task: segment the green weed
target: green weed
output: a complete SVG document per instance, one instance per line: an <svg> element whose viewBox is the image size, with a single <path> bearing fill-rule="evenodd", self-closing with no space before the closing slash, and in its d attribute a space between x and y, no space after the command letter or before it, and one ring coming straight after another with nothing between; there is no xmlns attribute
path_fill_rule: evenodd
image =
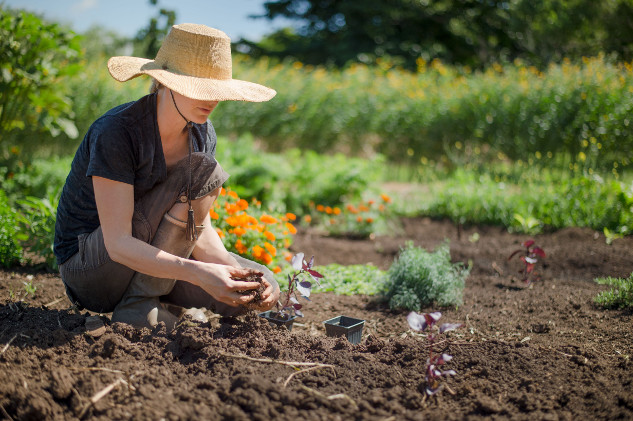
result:
<svg viewBox="0 0 633 421"><path fill-rule="evenodd" d="M610 277L604 278L598 278L594 281L599 284L613 286L610 290L601 292L594 298L594 302L605 308L614 309L620 308L620 309L633 307L633 273L627 278L614 278Z"/></svg>

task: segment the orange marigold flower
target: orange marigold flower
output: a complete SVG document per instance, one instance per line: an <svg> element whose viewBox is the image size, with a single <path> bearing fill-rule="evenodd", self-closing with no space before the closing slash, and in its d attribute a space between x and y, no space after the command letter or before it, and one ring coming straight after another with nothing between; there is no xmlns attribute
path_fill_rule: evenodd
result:
<svg viewBox="0 0 633 421"><path fill-rule="evenodd" d="M284 241L284 246L285 248L289 248L291 244L291 242L289 238L285 238Z"/></svg>
<svg viewBox="0 0 633 421"><path fill-rule="evenodd" d="M260 259L263 253L264 253L264 249L260 246L259 245L255 245L252 249L253 256L257 259Z"/></svg>
<svg viewBox="0 0 633 421"><path fill-rule="evenodd" d="M272 232L268 231L264 231L263 234L269 241L275 241L276 237L275 236Z"/></svg>
<svg viewBox="0 0 633 421"><path fill-rule="evenodd" d="M215 220L219 219L219 214L212 209L211 209L209 213L210 213L210 217Z"/></svg>
<svg viewBox="0 0 633 421"><path fill-rule="evenodd" d="M333 225L336 223L335 219L331 218L330 217L329 222L332 226Z"/></svg>
<svg viewBox="0 0 633 421"><path fill-rule="evenodd" d="M387 195L385 194L381 194L381 197L384 202L389 203L391 202L391 198Z"/></svg>
<svg viewBox="0 0 633 421"><path fill-rule="evenodd" d="M263 252L260 258L262 262L263 262L267 265L271 263L272 263L273 259L271 255L265 252Z"/></svg>
<svg viewBox="0 0 633 421"><path fill-rule="evenodd" d="M280 266L276 266L276 267L272 269L273 273L278 274L276 273L280 273L282 269L281 270Z"/></svg>
<svg viewBox="0 0 633 421"><path fill-rule="evenodd" d="M359 222L359 223L363 221L363 218L360 216L357 217L357 222Z"/></svg>
<svg viewBox="0 0 633 421"><path fill-rule="evenodd" d="M231 215L232 215L239 211L239 208L235 205L229 203L225 203L225 208L228 214Z"/></svg>
<svg viewBox="0 0 633 421"><path fill-rule="evenodd" d="M286 218L287 218L292 221L296 220L296 215L292 213L286 213Z"/></svg>
<svg viewBox="0 0 633 421"><path fill-rule="evenodd" d="M296 235L297 231L295 227L291 223L287 222L286 221L285 225L289 232L294 235L295 233Z"/></svg>
<svg viewBox="0 0 633 421"><path fill-rule="evenodd" d="M366 218L366 222L368 223L372 223L373 222L373 218Z"/></svg>
<svg viewBox="0 0 633 421"><path fill-rule="evenodd" d="M332 214L333 211L331 207L329 206L328 205L325 209L325 212L328 214Z"/></svg>
<svg viewBox="0 0 633 421"><path fill-rule="evenodd" d="M346 207L349 212L353 214L359 213L358 212L358 211L353 205L349 204Z"/></svg>
<svg viewBox="0 0 633 421"><path fill-rule="evenodd" d="M339 215L341 213L341 209L338 207L334 207L333 210L332 210L335 215Z"/></svg>
<svg viewBox="0 0 633 421"><path fill-rule="evenodd" d="M266 249L273 257L276 256L277 250L273 245L265 241L264 246Z"/></svg>
<svg viewBox="0 0 633 421"><path fill-rule="evenodd" d="M238 236L241 236L245 234L246 232L247 231L243 228L241 227L237 227L233 229L233 233Z"/></svg>
<svg viewBox="0 0 633 421"><path fill-rule="evenodd" d="M324 212L325 211L325 207L322 205L320 204L316 206L316 210L320 212Z"/></svg>
<svg viewBox="0 0 633 421"><path fill-rule="evenodd" d="M215 230L220 238L225 238L225 234L224 233L221 229L216 227Z"/></svg>
<svg viewBox="0 0 633 421"><path fill-rule="evenodd" d="M385 210L385 206L382 204L380 204L379 207L379 211L383 212Z"/></svg>
<svg viewBox="0 0 633 421"><path fill-rule="evenodd" d="M221 188L219 195L222 196L224 196L226 193L226 189L222 187Z"/></svg>
<svg viewBox="0 0 633 421"><path fill-rule="evenodd" d="M369 211L369 208L368 207L364 205L361 205L360 204L359 209L361 212L365 212Z"/></svg>
<svg viewBox="0 0 633 421"><path fill-rule="evenodd" d="M293 256L292 253L289 252L285 252L284 255L284 259L289 262L290 261L291 261Z"/></svg>
<svg viewBox="0 0 633 421"><path fill-rule="evenodd" d="M247 253L247 247L244 245L240 239L238 239L235 244L235 248L238 252L238 253L242 255Z"/></svg>
<svg viewBox="0 0 633 421"><path fill-rule="evenodd" d="M247 201L243 199L239 199L237 203L236 204L239 209L243 211L244 210L248 209L248 205L249 206Z"/></svg>
<svg viewBox="0 0 633 421"><path fill-rule="evenodd" d="M368 200L368 205L370 205L370 206L374 204L376 202L373 200Z"/></svg>
<svg viewBox="0 0 633 421"><path fill-rule="evenodd" d="M312 219L313 218L309 215L305 215L304 218L303 218L306 223L311 223Z"/></svg>
<svg viewBox="0 0 633 421"><path fill-rule="evenodd" d="M234 191L230 190L232 191L228 191L228 195L233 198L236 199L240 198L239 197L238 194Z"/></svg>
<svg viewBox="0 0 633 421"><path fill-rule="evenodd" d="M260 221L269 224L274 224L278 222L277 219L269 215L265 214L264 214L260 217Z"/></svg>

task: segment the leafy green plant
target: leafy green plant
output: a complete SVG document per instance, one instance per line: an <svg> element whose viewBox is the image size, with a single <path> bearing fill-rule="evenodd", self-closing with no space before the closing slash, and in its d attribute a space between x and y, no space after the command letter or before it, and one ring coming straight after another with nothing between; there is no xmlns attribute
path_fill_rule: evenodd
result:
<svg viewBox="0 0 633 421"><path fill-rule="evenodd" d="M633 271L628 278L611 278L613 277L599 278L595 279L595 282L599 284L613 286L610 290L601 292L594 298L594 302L605 308L629 308L633 307Z"/></svg>
<svg viewBox="0 0 633 421"><path fill-rule="evenodd" d="M4 192L0 190L0 265L6 268L20 264L22 261L23 249L21 243L26 237L20 230L18 222L18 217L13 209L9 204L8 200Z"/></svg>
<svg viewBox="0 0 633 421"><path fill-rule="evenodd" d="M430 253L423 249L415 246L410 241L400 252L398 256L388 271L388 280L386 284L385 294L391 309L404 309L418 311L424 306L434 304L442 306L456 306L462 303L463 290L465 286L465 280L471 268L464 268L461 263L452 264L450 258L449 244L446 242Z"/></svg>
<svg viewBox="0 0 633 421"><path fill-rule="evenodd" d="M28 197L17 202L21 205L23 211L20 220L21 228L23 232L28 233L28 237L23 243L25 248L30 252L42 259L46 267L51 270L57 270L57 263L53 251L53 247L55 231L56 212L61 190L49 194L46 198L42 199L35 197Z"/></svg>
<svg viewBox="0 0 633 421"><path fill-rule="evenodd" d="M9 10L0 4L0 54L3 58L0 65L0 124L2 155L7 160L9 147L20 148L29 138L37 138L37 134L47 133L54 136L64 133L71 138L77 137L78 133L73 120L72 105L68 95L70 91L65 81L79 71L79 37L72 32L56 24L48 23L31 13Z"/></svg>
<svg viewBox="0 0 633 421"><path fill-rule="evenodd" d="M517 231L527 234L533 235L539 233L542 229L542 225L543 225L541 221L529 215L525 217L518 213L515 213L513 217L515 222L516 222L515 226Z"/></svg>
<svg viewBox="0 0 633 421"><path fill-rule="evenodd" d="M37 290L37 286L35 286L31 281L25 282L27 281L23 281L25 294L25 297L29 295L30 295L34 296Z"/></svg>

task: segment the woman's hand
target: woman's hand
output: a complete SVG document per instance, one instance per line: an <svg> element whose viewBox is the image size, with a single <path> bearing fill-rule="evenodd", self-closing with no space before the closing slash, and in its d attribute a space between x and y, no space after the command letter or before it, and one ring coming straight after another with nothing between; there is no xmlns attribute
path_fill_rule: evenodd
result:
<svg viewBox="0 0 633 421"><path fill-rule="evenodd" d="M196 284L217 300L230 306L236 307L240 305L246 305L255 297L251 294L244 295L241 292L260 288L260 282L249 282L238 280L248 276L253 271L249 269L219 264L198 262L200 270L199 278Z"/></svg>
<svg viewBox="0 0 633 421"><path fill-rule="evenodd" d="M279 299L280 293L279 289L274 287L264 278L262 278L262 283L266 286L265 291L261 295L262 299L258 305L254 309L262 312L272 309Z"/></svg>

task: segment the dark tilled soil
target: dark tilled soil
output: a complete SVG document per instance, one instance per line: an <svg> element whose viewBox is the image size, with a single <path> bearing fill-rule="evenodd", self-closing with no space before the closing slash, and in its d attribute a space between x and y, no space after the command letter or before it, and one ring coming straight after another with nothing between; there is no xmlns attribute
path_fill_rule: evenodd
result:
<svg viewBox="0 0 633 421"><path fill-rule="evenodd" d="M175 332L136 330L121 324L112 325L104 314L105 332L96 338L86 333L86 314L70 312L59 277L26 269L0 272L0 419L173 419L256 420L260 419L385 420L509 419L528 420L633 419L632 311L602 310L594 306L592 297L605 288L591 281L598 276L627 277L633 270L633 238L619 239L609 246L602 235L583 229L569 229L535 237L549 256L539 268L541 279L528 288L519 280L518 261L507 262L507 256L527 238L495 228L470 227L459 231L453 224L425 219L404 219L402 235L372 240L332 239L308 232L297 234L293 250L316 255L316 263L373 264L386 269L408 239L430 251L448 237L454 261L472 262L473 269L467 281L463 305L456 309L425 308L444 311L442 321L464 323L464 327L451 333L436 349L455 356L445 367L458 373L444 382L447 387L435 398L424 398L424 367L428 352L427 339L408 330L405 313L391 312L373 297L315 294L291 332L273 327L257 316L224 321L214 316L208 324L183 323ZM360 345L351 345L346 339L326 337L322 322L340 314L366 320ZM33 282L38 291L25 297L24 282ZM471 241L476 231L480 240Z"/></svg>

